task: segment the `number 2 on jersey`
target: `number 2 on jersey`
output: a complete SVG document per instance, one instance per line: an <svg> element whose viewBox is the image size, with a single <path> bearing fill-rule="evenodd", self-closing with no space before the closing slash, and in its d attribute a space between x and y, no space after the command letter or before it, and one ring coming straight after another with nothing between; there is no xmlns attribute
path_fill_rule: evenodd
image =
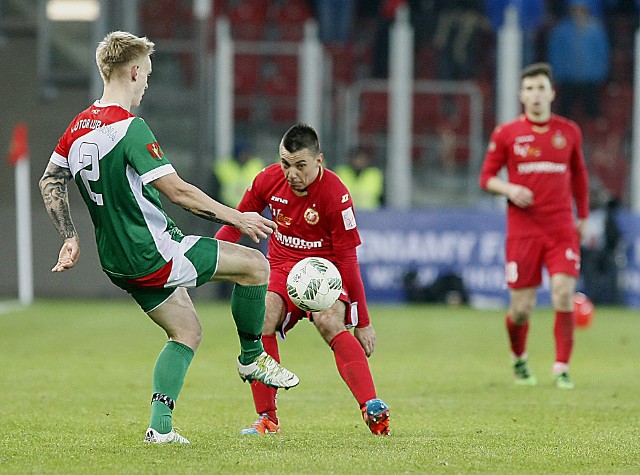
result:
<svg viewBox="0 0 640 475"><path fill-rule="evenodd" d="M83 142L79 148L79 162L82 168L79 172L86 189L91 200L95 202L98 206L103 206L103 194L93 192L90 185L90 182L98 181L100 177L99 160L99 149L96 143ZM91 170L86 169L90 164Z"/></svg>

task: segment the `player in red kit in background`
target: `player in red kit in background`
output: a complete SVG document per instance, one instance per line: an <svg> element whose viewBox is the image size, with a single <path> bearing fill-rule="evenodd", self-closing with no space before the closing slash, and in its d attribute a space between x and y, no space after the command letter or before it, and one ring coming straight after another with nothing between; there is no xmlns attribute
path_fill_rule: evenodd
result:
<svg viewBox="0 0 640 475"><path fill-rule="evenodd" d="M525 113L513 121L496 127L492 134L479 179L480 186L488 191L506 196L508 200L505 271L506 280L510 290L510 305L505 319L514 359L514 373L517 384L534 385L538 382L528 368L526 346L529 320L536 301L536 288L541 284L542 266L546 267L550 277L552 304L555 311L554 333L556 348L555 362L553 368L556 386L565 389L572 389L574 385L569 376L569 364L574 342L573 298L580 267L580 240L589 211L588 192L588 176L582 153L582 134L576 123L551 113L551 104L555 97L550 66L544 62L527 66L522 72L519 97ZM508 181L499 178L498 174L504 165L507 169ZM577 219L573 212L574 199Z"/></svg>
<svg viewBox="0 0 640 475"><path fill-rule="evenodd" d="M279 146L280 163L271 165L258 174L238 206L238 210L262 212L267 206L278 227L268 245L268 258L271 270L266 301L266 314L263 332L263 343L266 353L280 361L276 332L282 337L301 319L309 317L323 338L333 351L338 371L356 399L365 421L372 433L379 435L389 435L389 409L377 396L367 359L373 352L376 344L376 334L370 321L355 247L361 243L349 191L336 175L323 167L323 157L315 130L307 125L298 123L286 132ZM330 308L319 312L307 313L297 308L289 299L286 289L286 278L293 265L300 260L312 256L322 257L334 262L342 275L344 291L337 302ZM276 390L261 384L252 384L252 392L258 419L252 426L240 432L244 434L279 433L280 426L276 413ZM215 238L235 242L240 238L240 233L231 226L223 226Z"/></svg>

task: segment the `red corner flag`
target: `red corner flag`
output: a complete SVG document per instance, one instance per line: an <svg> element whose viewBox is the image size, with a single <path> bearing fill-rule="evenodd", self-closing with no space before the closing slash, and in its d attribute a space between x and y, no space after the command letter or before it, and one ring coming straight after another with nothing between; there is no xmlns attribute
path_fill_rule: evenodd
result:
<svg viewBox="0 0 640 475"><path fill-rule="evenodd" d="M27 134L27 127L25 123L19 123L15 127L9 153L8 161L11 166L15 166L20 161L27 158L29 154Z"/></svg>

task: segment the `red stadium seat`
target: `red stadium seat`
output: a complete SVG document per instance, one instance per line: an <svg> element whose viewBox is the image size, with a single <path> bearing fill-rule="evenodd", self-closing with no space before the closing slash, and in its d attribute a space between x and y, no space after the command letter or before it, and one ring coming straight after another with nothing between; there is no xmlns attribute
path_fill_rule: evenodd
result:
<svg viewBox="0 0 640 475"><path fill-rule="evenodd" d="M260 82L262 57L259 55L236 55L234 59L234 68L235 82L234 87L236 95L251 95L256 93Z"/></svg>
<svg viewBox="0 0 640 475"><path fill-rule="evenodd" d="M291 101L285 102L280 102L276 101L271 105L270 112L270 117L273 122L277 123L286 124L290 124L296 121L298 113L296 103Z"/></svg>
<svg viewBox="0 0 640 475"><path fill-rule="evenodd" d="M332 64L332 76L335 81L347 84L351 84L355 77L355 72L357 60L354 47L350 44L343 45L327 45L325 49L328 53Z"/></svg>
<svg viewBox="0 0 640 475"><path fill-rule="evenodd" d="M268 2L248 0L243 0L231 9L228 14L232 30L233 40L254 41L259 41L265 39L265 31L267 22Z"/></svg>
<svg viewBox="0 0 640 475"><path fill-rule="evenodd" d="M601 113L609 122L611 128L618 130L625 129L631 120L633 100L633 93L632 86L627 83L611 83L604 89L600 99L601 109Z"/></svg>
<svg viewBox="0 0 640 475"><path fill-rule="evenodd" d="M430 94L414 92L413 107L413 130L415 134L431 133L436 128L442 117L442 111L441 106L442 96L438 94Z"/></svg>
<svg viewBox="0 0 640 475"><path fill-rule="evenodd" d="M180 17L180 0L145 0L140 7L140 15L141 27L145 35L151 39L166 39L175 37L177 24L176 18Z"/></svg>
<svg viewBox="0 0 640 475"><path fill-rule="evenodd" d="M268 96L289 96L296 97L297 93L297 78L283 75L277 75L267 79L264 83L264 93Z"/></svg>
<svg viewBox="0 0 640 475"><path fill-rule="evenodd" d="M415 57L415 75L416 79L436 79L436 55L435 50L430 44L425 46L422 46L417 49Z"/></svg>
<svg viewBox="0 0 640 475"><path fill-rule="evenodd" d="M264 83L264 93L268 96L297 96L298 86L298 60L296 56L288 55L274 56L270 62L270 73Z"/></svg>
<svg viewBox="0 0 640 475"><path fill-rule="evenodd" d="M386 130L388 121L388 101L386 92L364 92L361 96L360 101L359 130L364 133L379 133Z"/></svg>
<svg viewBox="0 0 640 475"><path fill-rule="evenodd" d="M281 3L280 7L276 10L273 18L277 29L277 35L280 41L293 41L298 42L304 37L304 25L307 20L313 17L311 10L305 1L301 0L286 0Z"/></svg>

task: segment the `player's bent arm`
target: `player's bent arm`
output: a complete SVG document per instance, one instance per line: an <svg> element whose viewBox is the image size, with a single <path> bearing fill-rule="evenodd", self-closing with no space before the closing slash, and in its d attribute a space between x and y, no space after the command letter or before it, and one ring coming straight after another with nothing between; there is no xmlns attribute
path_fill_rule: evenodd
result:
<svg viewBox="0 0 640 475"><path fill-rule="evenodd" d="M488 179L485 186L486 190L490 192L506 196L514 205L521 207L527 207L533 203L533 192L528 188L518 184L510 183L495 176Z"/></svg>
<svg viewBox="0 0 640 475"><path fill-rule="evenodd" d="M228 224L233 225L240 220L239 213L235 210L224 205L212 199L197 187L181 179L177 173L170 173L149 183L173 203L194 214L205 219L222 224Z"/></svg>
<svg viewBox="0 0 640 475"><path fill-rule="evenodd" d="M336 265L342 277L343 283L348 290L351 301L357 305L358 319L357 328L363 328L370 325L370 320L367 307L364 286L361 275L355 247L341 250L338 249L334 250L336 261Z"/></svg>
<svg viewBox="0 0 640 475"><path fill-rule="evenodd" d="M69 269L77 263L80 253L78 236L70 214L67 184L72 178L70 170L59 166L52 162L49 162L39 182L39 186L45 207L64 243L60 251L58 261L51 271L60 272Z"/></svg>
<svg viewBox="0 0 640 475"><path fill-rule="evenodd" d="M195 186L182 180L176 173L171 173L149 183L167 197L171 202L204 219L226 225L231 225L257 242L261 239L266 239L267 235L272 233L276 224L257 213L243 213L219 203Z"/></svg>
<svg viewBox="0 0 640 475"><path fill-rule="evenodd" d="M582 218L584 219L577 219L576 222L576 228L580 241L582 241L583 237L584 237L587 224L587 218Z"/></svg>

